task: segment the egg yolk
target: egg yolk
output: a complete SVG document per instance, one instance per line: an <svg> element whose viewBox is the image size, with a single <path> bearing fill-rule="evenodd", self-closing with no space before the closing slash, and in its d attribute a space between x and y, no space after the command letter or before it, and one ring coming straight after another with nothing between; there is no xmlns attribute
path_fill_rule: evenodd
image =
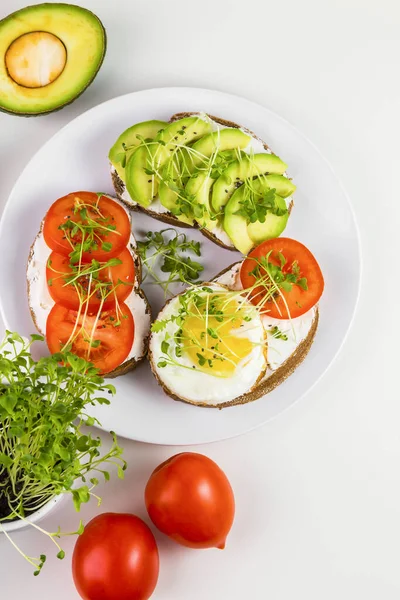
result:
<svg viewBox="0 0 400 600"><path fill-rule="evenodd" d="M203 302L191 305L190 315L186 317L182 325L182 348L195 367L214 376L229 377L234 373L239 363L252 351L254 344L241 334L241 328L244 332L249 320L249 308L245 305L240 305L233 299L228 299L221 295L210 294L202 298Z"/></svg>

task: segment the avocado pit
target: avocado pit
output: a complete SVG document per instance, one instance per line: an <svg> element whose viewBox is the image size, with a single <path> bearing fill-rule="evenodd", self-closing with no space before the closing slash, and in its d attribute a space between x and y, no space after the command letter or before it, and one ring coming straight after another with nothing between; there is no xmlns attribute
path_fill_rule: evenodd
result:
<svg viewBox="0 0 400 600"><path fill-rule="evenodd" d="M57 79L64 70L67 60L67 52L63 43L58 37L51 33L39 31L34 31L23 35L13 41L6 52L5 58L5 62L8 73L15 83L23 87L30 88L39 88L47 86Z"/></svg>

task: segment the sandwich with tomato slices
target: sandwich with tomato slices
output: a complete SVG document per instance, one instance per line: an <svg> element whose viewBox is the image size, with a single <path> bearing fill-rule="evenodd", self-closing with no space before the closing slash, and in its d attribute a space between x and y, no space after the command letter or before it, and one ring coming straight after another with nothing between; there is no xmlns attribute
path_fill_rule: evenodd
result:
<svg viewBox="0 0 400 600"><path fill-rule="evenodd" d="M149 345L149 355L152 371L162 388L172 398L201 406L222 408L255 400L268 393L292 374L309 352L317 330L319 315L318 303L324 288L324 279L316 258L304 245L295 240L281 237L263 242L241 262L233 265L215 277L213 281L193 286L171 299L164 307L153 324Z"/></svg>
<svg viewBox="0 0 400 600"><path fill-rule="evenodd" d="M51 353L69 350L93 363L103 376L114 377L133 369L146 355L151 320L150 307L141 288L141 265L136 249L136 242L131 232L130 215L121 203L106 195L83 191L71 193L55 201L49 209L43 220L40 230L31 248L27 269L28 296L31 315L37 329L45 338Z"/></svg>

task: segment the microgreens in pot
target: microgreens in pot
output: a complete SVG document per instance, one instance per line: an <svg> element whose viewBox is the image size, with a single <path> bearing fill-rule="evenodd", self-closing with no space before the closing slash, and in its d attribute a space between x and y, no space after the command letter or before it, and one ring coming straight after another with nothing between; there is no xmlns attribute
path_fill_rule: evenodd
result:
<svg viewBox="0 0 400 600"><path fill-rule="evenodd" d="M193 284L197 282L199 275L204 268L200 263L192 259L189 254L201 257L200 243L187 238L186 234L178 233L172 228L167 228L160 231L152 232L147 232L145 240L137 242L137 249L146 271L143 280L144 282L149 275L155 284L160 285L164 291L166 296L170 293L169 289L171 285L176 283ZM161 274L168 274L167 278L163 279Z"/></svg>
<svg viewBox="0 0 400 600"><path fill-rule="evenodd" d="M116 392L113 386L105 384L95 368L84 360L70 353L57 354L34 361L29 350L33 342L44 338L34 334L30 342L18 335L7 331L0 348L0 528L15 547L35 569L35 576L39 573L45 561L45 555L36 558L25 555L17 546L3 526L10 521L19 520L26 521L29 516L43 507L53 498L61 494L71 494L76 510L80 510L81 504L95 497L100 504L101 500L93 491L99 481L97 476L101 475L107 481L110 476L106 465L117 465L119 478L123 478L127 463L121 458L122 450L113 431L111 449L102 455L100 451L101 439L81 430L83 426L99 425L98 421L87 413L88 407L98 404L109 404L109 400L99 395L106 393L112 395ZM64 534L59 530L54 533L47 532L34 523L29 524L48 536L58 548L58 558L64 558L64 552L56 540ZM82 523L75 533L80 534L84 529Z"/></svg>

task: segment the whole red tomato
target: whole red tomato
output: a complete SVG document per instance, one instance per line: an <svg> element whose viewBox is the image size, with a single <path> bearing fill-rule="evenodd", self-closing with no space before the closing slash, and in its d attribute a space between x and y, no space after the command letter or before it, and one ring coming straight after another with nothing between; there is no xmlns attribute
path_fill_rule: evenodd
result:
<svg viewBox="0 0 400 600"><path fill-rule="evenodd" d="M86 526L84 531L79 537L75 545L72 562L73 577L78 592L84 600L147 600L152 594L157 583L159 571L159 557L155 538L147 525L139 517L129 514L104 513L91 520Z"/></svg>
<svg viewBox="0 0 400 600"><path fill-rule="evenodd" d="M182 545L194 548L206 548L215 547L223 549L234 519L235 505L233 492L227 477L214 461L203 455L195 453L182 453L172 457L157 467L150 477L145 490L145 501L149 516L158 529Z"/></svg>

